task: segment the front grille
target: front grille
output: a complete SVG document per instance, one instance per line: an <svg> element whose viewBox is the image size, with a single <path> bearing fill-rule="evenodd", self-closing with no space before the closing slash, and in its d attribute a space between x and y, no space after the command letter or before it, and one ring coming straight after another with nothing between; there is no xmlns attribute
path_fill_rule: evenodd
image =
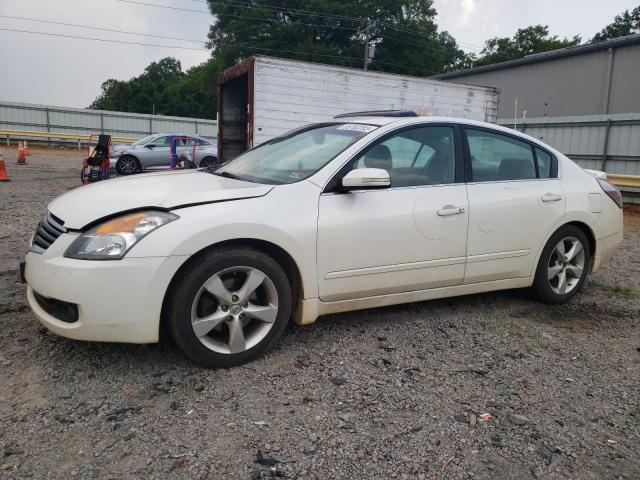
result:
<svg viewBox="0 0 640 480"><path fill-rule="evenodd" d="M38 253L43 253L59 236L67 231L64 226L64 222L50 213L48 212L47 214L39 224L32 241L31 251Z"/></svg>

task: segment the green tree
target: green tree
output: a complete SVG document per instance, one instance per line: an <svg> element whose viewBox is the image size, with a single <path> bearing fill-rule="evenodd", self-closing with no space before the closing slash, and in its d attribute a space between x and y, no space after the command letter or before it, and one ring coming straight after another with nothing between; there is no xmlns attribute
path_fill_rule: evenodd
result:
<svg viewBox="0 0 640 480"><path fill-rule="evenodd" d="M640 5L631 11L627 10L615 17L613 22L608 25L593 37L592 42L598 42L618 37L640 33Z"/></svg>
<svg viewBox="0 0 640 480"><path fill-rule="evenodd" d="M571 40L566 38L562 39L557 36L550 36L548 26L538 25L518 30L512 38L505 37L501 38L493 38L486 41L485 46L478 57L471 56L469 60L475 66L491 64L521 58L527 55L578 45L582 39L578 36L574 36Z"/></svg>
<svg viewBox="0 0 640 480"><path fill-rule="evenodd" d="M164 115L189 116L200 118L215 118L216 106L216 78L219 68L213 59L183 72L179 61L175 58L167 57L146 67L142 74L127 81L109 79L102 84L100 94L89 108L140 113L154 113Z"/></svg>
<svg viewBox="0 0 640 480"><path fill-rule="evenodd" d="M210 10L216 19L209 32L210 46L215 57L228 66L251 54L260 54L362 68L366 37L376 46L375 57L370 69L415 75L429 75L452 69L464 55L448 32L438 32L432 0L356 0L349 2L338 0L274 0L230 1L208 0Z"/></svg>

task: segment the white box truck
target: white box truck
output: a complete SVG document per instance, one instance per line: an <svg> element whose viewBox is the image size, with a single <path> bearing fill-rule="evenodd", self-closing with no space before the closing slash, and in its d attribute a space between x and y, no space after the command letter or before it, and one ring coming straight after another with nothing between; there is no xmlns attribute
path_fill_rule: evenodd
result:
<svg viewBox="0 0 640 480"><path fill-rule="evenodd" d="M218 75L217 97L218 119L218 159L225 162L248 149L295 128L311 123L327 122L337 115L351 112L396 109L410 109L422 115L445 116L496 122L499 97L499 89L454 83L426 78L367 71L350 68L263 56L252 56Z"/></svg>

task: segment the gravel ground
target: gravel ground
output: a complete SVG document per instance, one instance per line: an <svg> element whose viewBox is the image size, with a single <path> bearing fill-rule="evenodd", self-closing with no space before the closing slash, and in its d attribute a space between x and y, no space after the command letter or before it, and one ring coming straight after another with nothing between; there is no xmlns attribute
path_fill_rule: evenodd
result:
<svg viewBox="0 0 640 480"><path fill-rule="evenodd" d="M262 359L243 367L216 371L203 369L185 359L171 342L148 346L85 343L57 337L39 325L24 303L24 286L17 283L17 256L53 197L79 185L80 154L74 151L33 149L28 166L16 167L14 153L5 157L11 181L0 186L0 478L459 478L463 479L528 478L640 478L640 211L625 211L625 243L613 260L587 282L583 291L568 305L552 307L538 304L516 291L486 294L323 317L314 326L291 328L279 347ZM493 419L481 421L486 412Z"/></svg>

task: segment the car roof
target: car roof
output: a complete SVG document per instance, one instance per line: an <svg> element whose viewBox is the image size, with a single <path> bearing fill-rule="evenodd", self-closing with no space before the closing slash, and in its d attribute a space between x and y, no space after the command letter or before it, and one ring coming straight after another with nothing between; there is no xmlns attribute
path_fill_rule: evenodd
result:
<svg viewBox="0 0 640 480"><path fill-rule="evenodd" d="M498 125L486 122L472 120L456 117L433 116L401 117L373 116L355 116L353 117L335 118L334 121L338 123L355 123L382 126L394 123L401 124L432 123L461 123L482 126L498 127Z"/></svg>
<svg viewBox="0 0 640 480"><path fill-rule="evenodd" d="M404 125L427 125L433 123L450 123L487 128L499 132L503 132L516 137L520 137L525 141L537 143L547 149L559 153L561 153L536 138L516 130L493 123L456 117L432 116L404 117L363 116L362 116L354 117L339 118L332 120L337 123L354 123L371 125L375 125L381 127L389 125L400 127Z"/></svg>
<svg viewBox="0 0 640 480"><path fill-rule="evenodd" d="M166 136L189 137L201 139L206 141L211 142L212 140L202 136L198 134L190 133L184 133L180 132L176 133L172 133L156 133L152 135L156 137Z"/></svg>

